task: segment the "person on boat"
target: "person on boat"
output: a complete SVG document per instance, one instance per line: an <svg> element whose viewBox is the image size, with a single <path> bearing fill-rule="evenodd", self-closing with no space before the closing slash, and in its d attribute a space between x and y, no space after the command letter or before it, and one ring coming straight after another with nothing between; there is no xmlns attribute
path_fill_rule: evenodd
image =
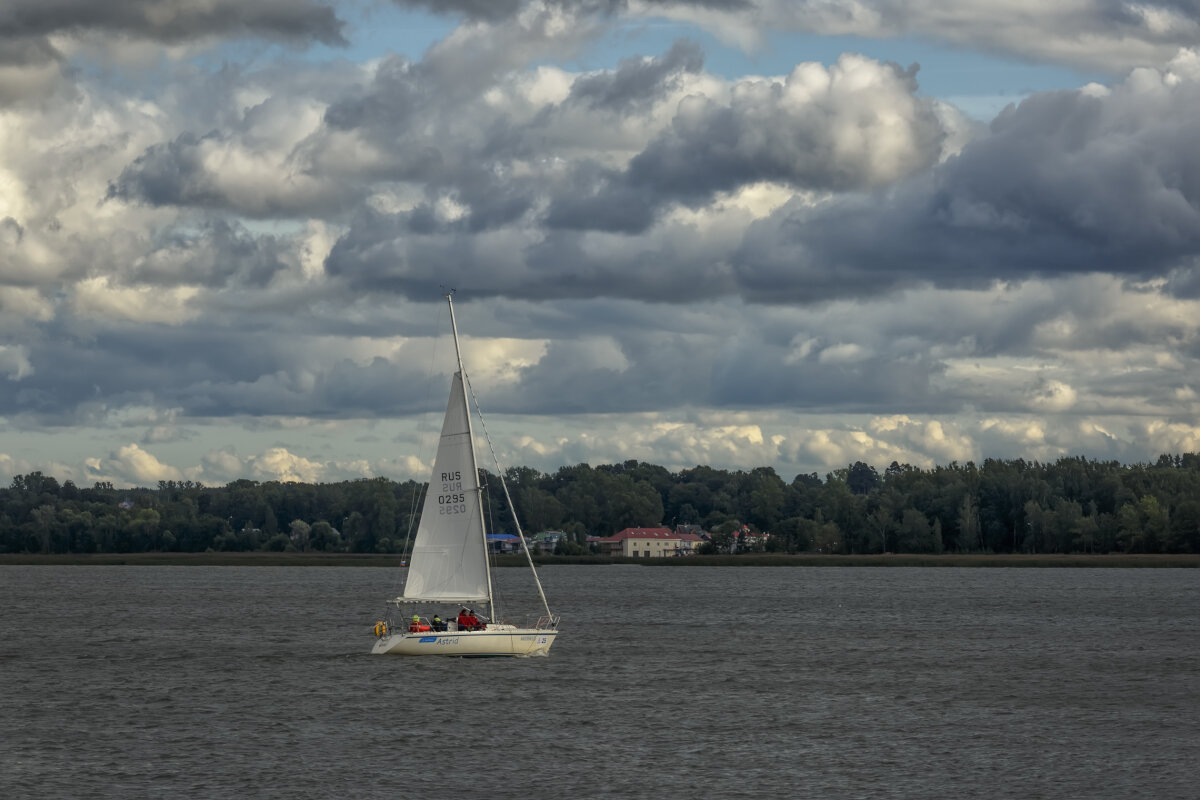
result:
<svg viewBox="0 0 1200 800"><path fill-rule="evenodd" d="M432 621L432 629L435 631L447 631L447 624L439 617L441 616L435 614Z"/></svg>
<svg viewBox="0 0 1200 800"><path fill-rule="evenodd" d="M463 607L460 611L457 618L458 628L461 631L471 630L471 623L467 608Z"/></svg>
<svg viewBox="0 0 1200 800"><path fill-rule="evenodd" d="M481 630L485 627L476 615L473 609L468 609L468 621L469 629L473 631L477 630Z"/></svg>
<svg viewBox="0 0 1200 800"><path fill-rule="evenodd" d="M419 615L413 615L410 627L410 632L425 632L430 630L430 626L421 622Z"/></svg>

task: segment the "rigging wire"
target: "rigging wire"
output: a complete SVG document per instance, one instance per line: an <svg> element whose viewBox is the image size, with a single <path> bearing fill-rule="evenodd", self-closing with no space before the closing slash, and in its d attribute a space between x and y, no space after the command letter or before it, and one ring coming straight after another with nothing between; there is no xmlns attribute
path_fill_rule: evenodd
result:
<svg viewBox="0 0 1200 800"><path fill-rule="evenodd" d="M546 611L547 617L554 619L547 600L533 561L531 552L522 530L500 463L483 416L482 409L469 378L463 369L463 378L466 389L469 393L474 404L483 434L497 471L497 475L513 517L513 523L532 572L539 596Z"/></svg>
<svg viewBox="0 0 1200 800"><path fill-rule="evenodd" d="M487 531L491 531L494 535L497 530L495 519L496 515L494 506L491 500L491 495L486 476L486 469L477 468L477 481L487 510L488 522L487 529L484 533L486 542ZM499 586L493 586L493 602L490 610L494 621L499 621L502 616L500 610L503 606L505 599ZM497 554L492 553L489 546L487 556L492 567L496 567L498 562ZM479 422L483 425L482 417Z"/></svg>

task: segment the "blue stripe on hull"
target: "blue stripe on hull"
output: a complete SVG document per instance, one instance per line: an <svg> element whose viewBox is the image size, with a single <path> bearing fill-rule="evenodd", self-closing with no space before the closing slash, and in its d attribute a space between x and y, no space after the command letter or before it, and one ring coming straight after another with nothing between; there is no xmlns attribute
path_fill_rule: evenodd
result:
<svg viewBox="0 0 1200 800"><path fill-rule="evenodd" d="M492 632L481 631L475 632L448 631L431 634L423 632L419 634L401 634L402 639L424 646L419 654L466 658L505 658L524 657L535 654L541 650L547 650L555 642L557 631L548 631L528 633L524 632L518 633L502 631ZM464 639L453 646L471 648L471 640L493 639L497 637L521 639L525 637L534 638L546 637L548 640L544 646L534 648L533 652L517 647L515 651L503 652L456 652L441 648L438 643L441 639ZM476 641L482 649L487 649L484 641ZM407 655L419 655L415 651Z"/></svg>

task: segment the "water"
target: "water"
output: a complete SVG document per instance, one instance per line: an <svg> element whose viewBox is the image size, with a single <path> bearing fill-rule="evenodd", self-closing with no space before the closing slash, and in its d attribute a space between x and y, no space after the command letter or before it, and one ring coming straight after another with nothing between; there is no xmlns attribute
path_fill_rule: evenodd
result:
<svg viewBox="0 0 1200 800"><path fill-rule="evenodd" d="M550 657L519 660L408 659L367 655L383 597L397 586L393 571L365 568L131 567L8 567L0 568L0 792L4 798L280 797L513 798L659 797L1200 798L1195 760L1200 737L1200 572L1192 570L547 567L541 574L563 629ZM522 569L496 573L502 589L528 578Z"/></svg>

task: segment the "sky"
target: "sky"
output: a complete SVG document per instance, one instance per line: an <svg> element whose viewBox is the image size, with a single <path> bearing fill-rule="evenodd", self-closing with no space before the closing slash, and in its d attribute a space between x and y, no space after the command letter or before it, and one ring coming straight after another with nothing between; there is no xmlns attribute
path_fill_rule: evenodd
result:
<svg viewBox="0 0 1200 800"><path fill-rule="evenodd" d="M37 470L80 485L154 486L159 481L426 479L452 370L444 291L453 288L465 362L500 464L552 472L565 465L643 460L677 470L699 465L821 475L860 460L876 466L1075 456L1135 463L1200 447L1200 0L963 3L959 0L204 0L0 0L0 482Z"/></svg>

